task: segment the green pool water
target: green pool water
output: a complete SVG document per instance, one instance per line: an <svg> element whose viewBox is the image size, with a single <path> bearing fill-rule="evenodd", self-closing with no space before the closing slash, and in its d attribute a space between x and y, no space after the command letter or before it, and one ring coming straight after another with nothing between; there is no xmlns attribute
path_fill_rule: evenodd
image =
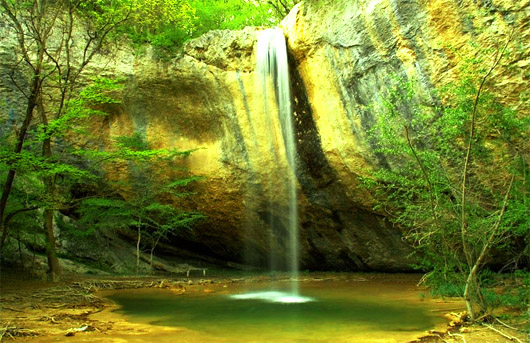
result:
<svg viewBox="0 0 530 343"><path fill-rule="evenodd" d="M121 306L119 312L131 320L155 325L179 327L184 329L180 334L176 334L172 342L229 342L236 343L261 342L274 343L303 342L406 342L421 333L445 322L441 314L429 301L421 300L416 289L410 284L385 284L370 282L306 282L300 284L300 294L311 301L296 303L287 303L275 302L265 299L234 299L233 296L253 292L284 291L288 292L289 286L285 284L222 285L198 288L181 296L164 290L123 291L112 294L108 297Z"/></svg>

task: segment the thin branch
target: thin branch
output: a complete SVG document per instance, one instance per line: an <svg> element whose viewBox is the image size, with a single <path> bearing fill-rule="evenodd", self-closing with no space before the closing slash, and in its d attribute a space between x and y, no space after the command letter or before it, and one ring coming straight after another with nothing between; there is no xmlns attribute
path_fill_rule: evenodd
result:
<svg viewBox="0 0 530 343"><path fill-rule="evenodd" d="M22 213L30 211L36 210L40 207L35 206L33 207L25 208L16 210L12 212L7 215L4 221L4 226L8 226L10 221L17 215Z"/></svg>
<svg viewBox="0 0 530 343"><path fill-rule="evenodd" d="M481 296L476 277L477 272L481 266L487 252L492 244L495 237L498 233L498 231L506 210L509 198L515 177L515 175L512 175L509 185L504 198L502 207L496 222L491 230L490 235L487 240L484 244L480 253L477 259L469 272L468 276L466 280L466 284L464 292L464 296L466 303L467 309L472 320L474 320L474 314L470 302L470 285L473 283L477 289L475 291Z"/></svg>
<svg viewBox="0 0 530 343"><path fill-rule="evenodd" d="M510 340L511 341L516 341L520 343L523 343L520 339L514 336L511 336L499 330L492 326L487 324L482 324L486 327L493 331Z"/></svg>
<svg viewBox="0 0 530 343"><path fill-rule="evenodd" d="M0 336L0 343L7 332L8 334L8 331L10 327L11 322L8 322L5 327L6 328L3 328L1 333ZM2 307L6 308L5 306Z"/></svg>
<svg viewBox="0 0 530 343"><path fill-rule="evenodd" d="M406 125L404 125L407 142L421 170L428 185L429 197L430 197L431 213L433 217L434 222L437 226L440 224L435 210L436 206L433 192L434 192L433 186L430 179L426 169L418 155L411 141L409 131L409 129Z"/></svg>
<svg viewBox="0 0 530 343"><path fill-rule="evenodd" d="M436 336L437 336L445 343L450 343L448 341L443 338L440 334L436 334Z"/></svg>
<svg viewBox="0 0 530 343"><path fill-rule="evenodd" d="M482 250L476 263L478 265L482 262L484 258L487 251L491 245L496 235L499 228L507 207L508 202L510 193L512 188L514 179L515 179L515 175L512 175L510 182L503 201L503 205L496 222L488 239Z"/></svg>
<svg viewBox="0 0 530 343"><path fill-rule="evenodd" d="M522 331L505 323L496 317L493 318L502 325L510 329L517 331Z"/></svg>
<svg viewBox="0 0 530 343"><path fill-rule="evenodd" d="M103 44L108 35L117 27L124 22L128 20L130 13L130 11L123 19L112 23L110 20L102 26L101 30L102 32L93 36L88 32L89 39L85 47L83 54L83 60L77 72L73 75L72 79L74 82L86 66L92 59L96 53L100 51ZM90 46L97 38L97 41L89 53Z"/></svg>
<svg viewBox="0 0 530 343"><path fill-rule="evenodd" d="M471 128L466 149L466 153L462 178L461 197L461 234L464 251L468 264L471 265L471 256L466 239L467 228L466 213L467 181L471 157L472 143L475 138L476 120L478 109L478 105L482 91L485 85L486 81L500 62L511 40L513 33L513 29L512 32L509 36L504 46L501 50L497 50L494 58L494 62L487 73L483 77L474 100L471 118Z"/></svg>
<svg viewBox="0 0 530 343"><path fill-rule="evenodd" d="M26 44L24 30L21 24L13 10L7 3L6 0L0 0L0 3L5 12L11 20L14 26L22 52L23 58L33 71L36 71L37 69L32 62L29 56L28 50Z"/></svg>
<svg viewBox="0 0 530 343"><path fill-rule="evenodd" d="M18 91L22 93L23 96L27 99L29 99L29 96L23 88L19 86L17 82L14 77L14 73L16 69L17 68L13 68L9 74L10 79L12 83Z"/></svg>

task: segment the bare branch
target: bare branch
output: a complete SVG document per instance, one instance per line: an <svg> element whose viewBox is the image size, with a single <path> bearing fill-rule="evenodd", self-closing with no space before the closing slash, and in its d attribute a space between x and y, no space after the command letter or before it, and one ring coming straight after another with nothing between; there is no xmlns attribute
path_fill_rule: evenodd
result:
<svg viewBox="0 0 530 343"><path fill-rule="evenodd" d="M484 326L493 331L506 338L511 341L516 341L520 343L524 343L520 339L514 336L511 336L492 326L487 324L483 324Z"/></svg>
<svg viewBox="0 0 530 343"><path fill-rule="evenodd" d="M466 212L467 182L471 157L471 152L475 136L477 112L478 112L478 105L481 95L483 89L487 80L499 63L503 56L511 40L514 31L512 30L503 48L496 51L494 58L494 62L487 73L483 77L474 100L473 108L471 116L470 130L464 163L461 190L461 237L465 255L469 265L472 265L472 259L470 249L467 243L467 227Z"/></svg>
<svg viewBox="0 0 530 343"><path fill-rule="evenodd" d="M432 182L431 181L426 169L425 168L414 147L410 138L409 129L407 126L404 126L405 130L406 137L408 145L412 152L414 157L416 160L421 170L425 180L427 182L429 194L431 210L431 213L433 217L434 224L437 226L440 224L438 218L436 214L436 208L435 199Z"/></svg>
<svg viewBox="0 0 530 343"><path fill-rule="evenodd" d="M30 59L28 50L26 46L25 32L13 9L9 6L6 0L0 0L0 4L10 19L12 23L15 27L15 29L20 46L22 53L24 59L31 69L36 70L36 68Z"/></svg>
<svg viewBox="0 0 530 343"><path fill-rule="evenodd" d="M474 320L474 312L470 303L470 297L471 285L476 283L476 277L477 273L481 266L483 262L487 252L490 248L495 238L498 234L498 231L506 210L509 198L515 177L515 175L512 175L509 185L504 198L502 207L496 221L486 242L483 244L482 249L477 259L470 269L466 282L464 293L464 297L466 301L466 306L469 314L472 320Z"/></svg>
<svg viewBox="0 0 530 343"><path fill-rule="evenodd" d="M29 96L23 88L19 86L18 82L16 81L14 76L16 68L14 68L10 71L9 76L12 83L17 89L17 90L21 92L26 99L30 98L29 97ZM21 61L18 61L16 65L20 64Z"/></svg>

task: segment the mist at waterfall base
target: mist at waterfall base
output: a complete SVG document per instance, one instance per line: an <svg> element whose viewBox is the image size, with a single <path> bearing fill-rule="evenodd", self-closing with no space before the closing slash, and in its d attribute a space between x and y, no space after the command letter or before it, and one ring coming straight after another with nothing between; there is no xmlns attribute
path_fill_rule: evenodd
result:
<svg viewBox="0 0 530 343"><path fill-rule="evenodd" d="M260 31L257 42L257 58L256 71L259 78L259 83L263 96L263 109L268 127L260 129L271 129L273 120L279 120L282 145L275 144L275 137L265 140L258 141L262 149L269 150L274 156L284 156L286 160L283 184L280 188L284 190L283 199L287 204L287 211L283 214L286 218L288 237L281 237L283 241L288 242L288 247L284 247L287 251L286 257L287 261L282 261L287 268L291 279L290 290L286 292L281 292L277 290L235 295L231 298L238 300L245 300L252 299L270 302L289 303L305 303L313 300L312 298L300 296L298 282L299 273L298 206L296 171L296 154L295 137L292 112L288 62L288 58L285 38L283 32L278 28L273 28ZM270 237L270 255L269 260L271 272L275 269L278 256L274 256L274 242L277 237L273 237L274 233L283 232L274 227L277 223L270 213L269 227ZM269 202L269 212L273 206L273 201L271 196ZM285 151L274 151L281 148ZM276 105L271 107L271 103Z"/></svg>

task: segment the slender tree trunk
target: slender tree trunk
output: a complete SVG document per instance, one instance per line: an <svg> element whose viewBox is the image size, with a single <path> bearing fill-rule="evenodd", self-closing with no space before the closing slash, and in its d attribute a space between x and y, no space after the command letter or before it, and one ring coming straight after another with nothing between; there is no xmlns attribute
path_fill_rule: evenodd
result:
<svg viewBox="0 0 530 343"><path fill-rule="evenodd" d="M50 209L44 209L44 227L46 235L46 249L48 264L48 277L50 281L54 282L58 281L61 275L61 270L56 251L56 245L54 231L54 223L53 219L54 211Z"/></svg>
<svg viewBox="0 0 530 343"><path fill-rule="evenodd" d="M137 226L137 247L136 252L137 256L136 267L136 271L137 275L139 273L140 259L140 252L141 234L141 219L140 219Z"/></svg>
<svg viewBox="0 0 530 343"><path fill-rule="evenodd" d="M56 251L56 241L54 233L54 213L53 204L48 204L44 210L44 229L46 236L46 242L49 279L54 282L58 281L61 275L61 270ZM43 178L46 192L53 199L55 198L56 190L55 180L53 176L47 176ZM48 160L52 158L51 139L48 135L43 141L42 152L44 158ZM41 97L39 98L37 103L45 133L46 135L48 124L48 119L43 106Z"/></svg>
<svg viewBox="0 0 530 343"><path fill-rule="evenodd" d="M151 248L150 253L150 269L152 275L153 273L153 258L154 252L154 248L155 247Z"/></svg>
<svg viewBox="0 0 530 343"><path fill-rule="evenodd" d="M8 233L8 228L4 224L4 216L7 203L12 187L16 173L16 169L10 169L8 172L7 178L4 184L0 201L0 227L2 234L0 244L0 248L4 246Z"/></svg>
<svg viewBox="0 0 530 343"><path fill-rule="evenodd" d="M30 275L34 275L35 273L35 269L36 253L34 249L33 250L31 266ZM33 235L33 245L36 246L36 241L35 232Z"/></svg>
<svg viewBox="0 0 530 343"><path fill-rule="evenodd" d="M20 230L18 230L18 235L17 239L18 243L18 248L19 256L21 264L21 269L24 270L25 268L23 256L22 252L21 243Z"/></svg>
<svg viewBox="0 0 530 343"><path fill-rule="evenodd" d="M158 236L156 240L154 242L151 248L150 255L150 265L151 273L153 273L153 261L154 251L157 245L161 238L161 236Z"/></svg>
<svg viewBox="0 0 530 343"><path fill-rule="evenodd" d="M9 226L12 219L17 215L25 212L32 211L38 209L38 207L28 207L30 208L25 208L14 211L8 214L5 218L3 222L4 232L6 235L9 230ZM17 233L19 234L19 238L17 239L20 239L20 231ZM1 238L6 238L4 237L3 237ZM19 244L20 246L20 241Z"/></svg>
<svg viewBox="0 0 530 343"><path fill-rule="evenodd" d="M430 202L432 219L433 218L434 225L439 226L440 222L438 219L436 212L436 205L435 196L431 180L427 171L415 149L410 137L409 130L408 126L405 125L404 127L407 141L408 145L411 150L416 161L421 170L428 187Z"/></svg>
<svg viewBox="0 0 530 343"><path fill-rule="evenodd" d="M503 204L498 217L494 225L486 242L485 242L479 255L469 272L466 281L464 293L464 298L466 303L466 307L471 321L475 320L476 317L470 292L475 291L480 299L481 298L479 281L477 279L477 274L481 267L487 252L490 248L495 238L498 234L499 228L505 213L507 206L509 197L515 176L513 174L504 198Z"/></svg>
<svg viewBox="0 0 530 343"><path fill-rule="evenodd" d="M29 8L21 5L22 1L12 1L0 0L0 9L6 14L9 24L13 26L19 44L21 56L33 73L28 98L25 117L17 137L17 143L14 152L18 155L22 150L26 133L33 117L33 113L40 95L43 80L53 75L59 80L59 88L63 89L61 103L58 115L60 115L64 104L66 89L71 89L73 84L77 83L77 78L92 59L101 49L108 35L119 25L128 19L130 12L122 19L115 21L110 20L92 34L82 50L82 58L75 72L71 75L72 40L75 16L74 14L80 5L80 1L45 1L41 0L29 2ZM8 229L4 225L4 219L5 211L16 173L16 168L10 168L0 198L0 253L8 235ZM61 49L52 56L52 51L47 49L46 45L55 27L63 30L64 46L66 50L66 74L61 71ZM58 17L64 10L68 11L68 21L63 23L63 27L57 27ZM56 70L47 73L42 70L45 56L50 66L55 66ZM30 18L17 18L18 11L31 14ZM37 52L32 60L33 51ZM60 83L64 78L65 84Z"/></svg>
<svg viewBox="0 0 530 343"><path fill-rule="evenodd" d="M41 81L40 77L37 73L33 78L31 89L27 104L25 117L21 127L18 133L16 146L13 153L17 154L21 153L28 128L33 117L34 110L37 104L37 99L40 93ZM0 243L0 247L3 247L8 234L8 227L4 225L4 219L5 211L16 173L16 169L12 168L9 171L2 190L2 194L0 198L0 230L2 234Z"/></svg>
<svg viewBox="0 0 530 343"><path fill-rule="evenodd" d="M470 131L467 144L462 175L461 194L460 232L463 250L469 270L464 292L464 299L466 303L466 307L471 320L475 320L475 313L473 307L473 300L471 296L472 285L475 284L475 292L480 293L480 286L476 281L478 268L496 233L497 226L484 246L478 258L473 263L473 256L474 252L472 248L468 243L467 230L467 208L466 204L467 200L467 185L470 166L472 157L473 143L475 139L476 129L476 123L478 111L478 106L482 91L485 86L487 80L499 63L511 39L513 30L503 48L496 51L493 64L482 79L475 96L471 115L470 126ZM504 213L507 199L513 182L513 176L509 189L506 195L504 207L499 218L499 225Z"/></svg>

